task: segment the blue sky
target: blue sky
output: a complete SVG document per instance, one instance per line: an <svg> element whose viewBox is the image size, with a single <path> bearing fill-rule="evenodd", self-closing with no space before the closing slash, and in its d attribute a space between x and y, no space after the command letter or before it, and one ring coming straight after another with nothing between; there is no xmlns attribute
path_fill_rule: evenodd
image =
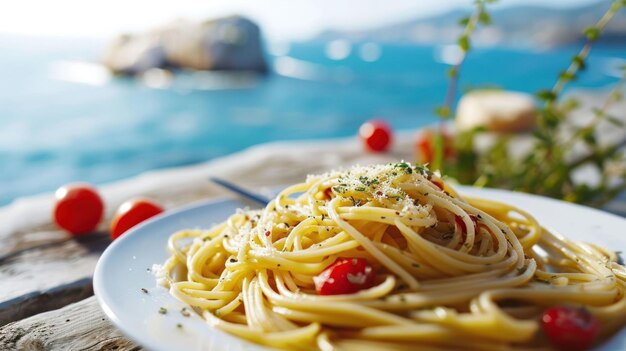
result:
<svg viewBox="0 0 626 351"><path fill-rule="evenodd" d="M137 31L179 18L204 19L237 13L249 16L261 24L267 37L277 40L303 39L312 36L325 28L340 29L358 29L378 26L403 19L427 16L460 7L469 7L473 0L200 0L169 0L165 1L151 0L110 0L106 1L64 0L45 1L37 0L21 0L5 3L0 11L0 33L84 37L107 37L123 31ZM574 6L597 1L583 0L501 0L497 6L509 6L521 4L538 4L556 7Z"/></svg>

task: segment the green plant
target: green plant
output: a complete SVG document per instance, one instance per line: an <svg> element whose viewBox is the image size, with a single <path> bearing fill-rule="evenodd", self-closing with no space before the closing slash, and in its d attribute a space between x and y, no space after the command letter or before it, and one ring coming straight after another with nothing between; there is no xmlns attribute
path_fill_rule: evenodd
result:
<svg viewBox="0 0 626 351"><path fill-rule="evenodd" d="M458 23L465 28L458 39L457 43L461 51L461 55L457 63L447 71L450 79L444 102L442 105L435 109L435 113L440 117L441 121L439 128L441 133L436 133L434 138L435 152L433 163L431 166L434 169L443 169L445 166L443 162L443 136L445 133L445 121L451 117L457 89L461 67L471 47L471 36L477 28L479 24L487 25L491 24L491 18L489 14L486 10L486 5L497 2L497 0L475 0L475 10L471 16L461 18Z"/></svg>
<svg viewBox="0 0 626 351"><path fill-rule="evenodd" d="M475 151L475 141L485 130L475 130L457 133L455 140L457 156L454 161L443 164L441 136L435 143L435 160L431 166L435 169L445 169L445 173L465 184L504 188L540 194L569 201L599 206L610 200L626 188L626 167L618 167L625 162L619 150L626 145L626 139L604 145L598 142L598 126L604 121L623 129L622 122L607 113L609 106L620 98L625 79L615 86L603 106L595 111L595 116L588 124L576 127L567 124L567 116L579 106L577 100L560 101L564 87L584 69L593 44L600 36L603 30L616 13L626 5L625 0L615 0L597 23L585 30L586 42L578 54L573 57L567 69L560 73L553 88L537 92L537 98L544 103L538 111L538 125L532 135L533 145L523 156L516 157L510 153L512 136L500 135L488 150L480 152ZM487 26L490 22L485 5L494 1L478 1L472 16L461 21L466 27L458 42L465 58L470 48L470 37L479 22ZM462 59L459 64L453 67L449 87L444 105L436 111L441 118L440 131L444 129L444 122L451 116ZM575 173L583 166L595 167L599 180L594 183L576 181ZM588 153L572 161L570 150L576 144L585 145ZM626 67L623 74L626 79Z"/></svg>

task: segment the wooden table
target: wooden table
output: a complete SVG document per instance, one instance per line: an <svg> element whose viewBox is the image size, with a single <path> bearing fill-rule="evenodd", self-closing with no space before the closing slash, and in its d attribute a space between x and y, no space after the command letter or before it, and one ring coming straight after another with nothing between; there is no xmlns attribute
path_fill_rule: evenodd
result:
<svg viewBox="0 0 626 351"><path fill-rule="evenodd" d="M412 159L411 137L400 135L393 152L385 155L364 154L354 140L309 143L269 144L198 166L163 171L147 174L100 188L107 206L107 215L98 231L81 238L74 238L59 230L50 222L50 213L53 199L51 194L19 201L0 211L0 315L0 350L140 350L141 346L128 339L108 321L94 298L91 279L95 265L100 255L110 242L107 225L115 208L126 199L139 195L151 197L170 209L199 200L228 195L224 190L209 183L206 177L217 175L261 192L270 187L302 181L307 174L322 172L340 165L379 163ZM626 200L617 203L617 210L624 210Z"/></svg>

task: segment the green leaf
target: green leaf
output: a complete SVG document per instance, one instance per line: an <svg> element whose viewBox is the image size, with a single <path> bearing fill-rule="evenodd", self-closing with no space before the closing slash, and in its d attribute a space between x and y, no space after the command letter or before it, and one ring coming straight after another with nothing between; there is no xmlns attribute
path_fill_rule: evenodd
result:
<svg viewBox="0 0 626 351"><path fill-rule="evenodd" d="M581 136L585 143L591 146L596 146L597 142L593 128L587 128L583 130Z"/></svg>
<svg viewBox="0 0 626 351"><path fill-rule="evenodd" d="M546 101L554 101L556 98L556 94L551 90L541 90L536 93L536 96L540 99Z"/></svg>
<svg viewBox="0 0 626 351"><path fill-rule="evenodd" d="M579 55L577 55L572 58L572 62L576 64L578 66L579 70L585 70L586 66L585 59Z"/></svg>
<svg viewBox="0 0 626 351"><path fill-rule="evenodd" d="M425 166L421 164L415 163L415 167L416 171L418 171L422 173L427 174L430 172L428 168Z"/></svg>
<svg viewBox="0 0 626 351"><path fill-rule="evenodd" d="M543 110L541 114L542 118L542 122L543 121L545 126L550 129L554 129L559 125L560 121L560 120L559 116L554 113L553 111L549 110Z"/></svg>
<svg viewBox="0 0 626 351"><path fill-rule="evenodd" d="M476 126L478 127L474 127L471 131L475 134L487 132L489 130L484 126Z"/></svg>
<svg viewBox="0 0 626 351"><path fill-rule="evenodd" d="M434 111L435 114L441 118L445 119L449 118L451 114L450 112L450 108L447 106L439 106L441 107L437 107Z"/></svg>
<svg viewBox="0 0 626 351"><path fill-rule="evenodd" d="M612 92L609 97L610 101L615 102L620 101L623 97L623 92L618 89Z"/></svg>
<svg viewBox="0 0 626 351"><path fill-rule="evenodd" d="M466 52L469 51L470 47L469 39L467 35L462 35L458 40L458 44L462 50Z"/></svg>
<svg viewBox="0 0 626 351"><path fill-rule="evenodd" d="M625 126L625 122L622 120L614 116L606 115L605 118L607 121L615 126L619 127L623 127Z"/></svg>
<svg viewBox="0 0 626 351"><path fill-rule="evenodd" d="M470 18L471 17L462 17L458 22L459 25L462 26L467 26L469 24Z"/></svg>
<svg viewBox="0 0 626 351"><path fill-rule="evenodd" d="M590 41L594 41L598 39L600 35L600 31L599 28L595 27L589 27L584 30L584 34L587 38Z"/></svg>
<svg viewBox="0 0 626 351"><path fill-rule="evenodd" d="M561 108L568 111L574 110L580 106L580 102L577 99L573 98L568 98L568 99L564 101L561 105Z"/></svg>
<svg viewBox="0 0 626 351"><path fill-rule="evenodd" d="M479 22L485 25L489 25L493 22L491 20L491 16L487 12L483 11L481 12L480 13L478 19Z"/></svg>
<svg viewBox="0 0 626 351"><path fill-rule="evenodd" d="M448 70L448 74L449 78L456 78L458 75L458 69L457 67L453 67Z"/></svg>
<svg viewBox="0 0 626 351"><path fill-rule="evenodd" d="M549 145L552 144L552 140L548 134L543 130L539 129L537 129L532 133L535 138L544 143Z"/></svg>
<svg viewBox="0 0 626 351"><path fill-rule="evenodd" d="M575 74L568 71L562 71L559 75L559 79L564 81L567 82L571 81L571 80L575 79Z"/></svg>
<svg viewBox="0 0 626 351"><path fill-rule="evenodd" d="M605 111L599 108L592 108L593 113L599 117L603 117L605 115Z"/></svg>

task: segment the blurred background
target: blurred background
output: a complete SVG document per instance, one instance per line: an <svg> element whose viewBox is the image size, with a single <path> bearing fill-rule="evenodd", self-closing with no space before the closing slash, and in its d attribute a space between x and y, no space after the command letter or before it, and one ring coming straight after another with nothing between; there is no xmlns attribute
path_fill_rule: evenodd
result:
<svg viewBox="0 0 626 351"><path fill-rule="evenodd" d="M376 116L386 119L395 130L413 130L437 121L433 109L442 103L448 82L445 70L461 57L455 42L460 32L459 18L471 12L471 0L396 0L388 3L374 0L280 0L146 1L97 1L59 0L52 2L28 0L3 5L0 15L0 205L6 205L17 197L49 191L71 181L87 181L98 184L132 176L145 171L202 162L260 143L279 140L312 139L354 136L360 124ZM601 17L610 2L581 0L508 0L492 6L493 25L476 32L473 49L464 63L459 89L497 87L531 93L552 86L558 74L581 47L583 29ZM570 87L605 90L620 79L618 67L626 62L626 16L623 11L616 16L593 49L587 69Z"/></svg>

